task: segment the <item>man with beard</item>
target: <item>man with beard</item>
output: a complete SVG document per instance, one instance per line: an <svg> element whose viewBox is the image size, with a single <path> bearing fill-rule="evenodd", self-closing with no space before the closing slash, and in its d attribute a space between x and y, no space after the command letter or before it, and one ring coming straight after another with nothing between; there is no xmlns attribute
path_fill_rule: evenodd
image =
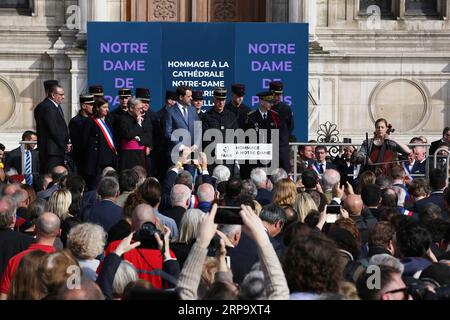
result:
<svg viewBox="0 0 450 320"><path fill-rule="evenodd" d="M168 147L167 153L167 157L171 164L177 161L178 157L178 153L189 147L193 152L198 149L202 140L200 132L196 132L195 122L199 122L199 118L195 108L191 106L192 96L192 88L185 86L178 86L176 90L177 98L177 102L165 112L162 121L164 138ZM185 135L176 137L171 135L175 131L184 131ZM175 159L172 159L172 150L176 155ZM177 150L173 150L176 146Z"/></svg>
<svg viewBox="0 0 450 320"><path fill-rule="evenodd" d="M84 169L84 164L83 157L85 156L81 136L82 138L82 132L85 121L94 114L93 113L94 95L90 94L81 94L79 98L80 105L80 109L77 115L70 120L69 125L69 129L70 137L73 147L72 156L76 166L78 174L84 177L85 170Z"/></svg>

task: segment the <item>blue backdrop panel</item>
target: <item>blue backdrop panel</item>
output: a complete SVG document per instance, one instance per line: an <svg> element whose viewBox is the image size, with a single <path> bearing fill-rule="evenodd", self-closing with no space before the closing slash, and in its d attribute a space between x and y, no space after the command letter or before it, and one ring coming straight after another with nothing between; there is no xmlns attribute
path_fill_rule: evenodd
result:
<svg viewBox="0 0 450 320"><path fill-rule="evenodd" d="M134 89L140 87L151 88L152 104L161 105L161 36L161 23L125 23L103 22L89 22L88 27L88 85L100 84L104 86L106 99L110 102L111 110L119 104L117 94L118 88L127 88Z"/></svg>
<svg viewBox="0 0 450 320"><path fill-rule="evenodd" d="M215 24L193 23L170 23L168 24L163 24L163 52L162 56L163 70L162 77L163 87L167 89L174 88L179 85L186 85L190 86L195 90L200 90L204 92L205 101L203 109L208 110L212 105L212 95L214 87L221 86L228 87L233 80L235 67L234 58L234 28L232 24L220 23Z"/></svg>
<svg viewBox="0 0 450 320"><path fill-rule="evenodd" d="M284 102L291 106L294 116L295 127L294 132L297 138L302 141L307 141L308 125L308 24L278 24L256 23L238 23L236 30L236 57L235 80L246 84L248 93L245 99L245 103L253 108L257 108L258 102L257 93L261 91L268 91L270 80L278 80L284 83Z"/></svg>
<svg viewBox="0 0 450 320"><path fill-rule="evenodd" d="M88 81L90 85L97 84L104 84L106 95L113 108L118 104L117 89L124 87L132 89L139 87L147 87L151 89L153 110L159 110L164 102L164 92L181 84L192 86L194 90L203 90L205 98L205 109L212 107L212 91L215 86L224 86L230 91L231 83L243 83L247 85L245 103L253 108L257 107L256 93L268 89L268 82L277 79L284 82L284 99L292 108L295 119L295 134L298 140L307 141L308 117L308 90L308 24L240 23L114 23L92 22L88 25Z"/></svg>

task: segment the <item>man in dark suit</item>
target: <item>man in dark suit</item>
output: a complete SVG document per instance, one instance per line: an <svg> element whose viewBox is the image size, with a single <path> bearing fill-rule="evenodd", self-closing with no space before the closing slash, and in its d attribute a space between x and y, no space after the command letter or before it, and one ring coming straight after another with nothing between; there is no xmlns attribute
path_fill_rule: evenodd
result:
<svg viewBox="0 0 450 320"><path fill-rule="evenodd" d="M286 120L287 126L289 133L288 134L294 138L291 140L295 140L295 136L293 136L294 125L294 121L293 114L291 107L283 101L283 88L284 86L282 82L278 81L273 81L269 83L270 92L274 94L275 104L273 105L272 110L278 112L278 114Z"/></svg>
<svg viewBox="0 0 450 320"><path fill-rule="evenodd" d="M421 212L426 204L431 203L438 205L441 209L442 219L447 220L449 219L447 212L447 208L444 202L444 190L447 186L446 175L444 171L440 169L435 169L430 172L429 180L430 182L430 186L432 190L431 194L426 198L420 200L416 202L413 211L416 212Z"/></svg>
<svg viewBox="0 0 450 320"><path fill-rule="evenodd" d="M86 179L86 171L84 158L86 155L84 152L84 147L82 141L82 135L83 129L85 122L89 117L93 115L94 95L90 94L82 94L79 98L80 105L80 109L77 115L70 120L69 125L70 138L73 146L72 156L76 166L78 174L82 176Z"/></svg>
<svg viewBox="0 0 450 320"><path fill-rule="evenodd" d="M246 119L245 130L252 129L254 130L257 136L257 141L251 141L251 143L268 144L273 144L273 156L278 157L279 163L275 168L282 167L286 172L290 172L289 161L289 135L286 118L282 115L272 109L272 107L276 101L273 94L270 92L261 92L256 95L259 97L259 108L248 113ZM243 163L240 167L240 174L242 179L248 179L251 170L255 165ZM268 165L262 162L255 166L263 167L268 167ZM278 133L278 140L272 137L276 133Z"/></svg>
<svg viewBox="0 0 450 320"><path fill-rule="evenodd" d="M6 171L12 168L16 169L19 175L25 174L25 180L28 185L33 186L35 181L38 181L39 163L39 155L37 150L36 152L36 146L37 136L35 132L27 130L23 133L22 137L22 141L26 141L35 142L32 144L26 144L22 145L15 149L7 153L5 157L5 167ZM22 172L22 150L25 155L24 164L25 172Z"/></svg>
<svg viewBox="0 0 450 320"><path fill-rule="evenodd" d="M450 143L450 127L446 127L443 129L442 138L438 140L432 142L430 147L429 150L429 154L430 156L434 156L435 151L437 150L442 142L445 142Z"/></svg>
<svg viewBox="0 0 450 320"><path fill-rule="evenodd" d="M315 171L319 176L321 178L325 171L325 170L329 169L333 169L337 170L337 166L332 163L328 161L326 161L327 154L327 148L324 146L317 146L315 149L316 160L312 163L311 169Z"/></svg>
<svg viewBox="0 0 450 320"><path fill-rule="evenodd" d="M256 186L257 188L257 192L256 201L257 201L263 206L272 202L272 192L268 190L270 184L270 180L267 177L267 175L263 168L256 168L251 171L250 177L252 181Z"/></svg>
<svg viewBox="0 0 450 320"><path fill-rule="evenodd" d="M236 141L226 141L227 134L227 130L234 130L238 129L237 119L234 113L225 109L225 102L227 94L226 88L222 87L218 87L214 89L213 97L214 95L214 106L203 115L202 120L203 133L206 133L210 129L220 130L223 138L223 142L228 143L233 143ZM212 172L217 165L221 163L216 159L215 150L216 141L203 141L203 150L210 144L214 146L211 155L216 161L210 165L208 169ZM229 168L232 174L234 171L234 163L229 163L225 162L222 164Z"/></svg>
<svg viewBox="0 0 450 320"><path fill-rule="evenodd" d="M65 164L65 154L70 152L72 147L70 143L68 127L65 121L64 114L61 105L64 99L64 88L58 85L52 85L48 92L48 96L34 109L34 116L36 123L38 141L38 145L40 165L40 173L49 173L53 167Z"/></svg>
<svg viewBox="0 0 450 320"><path fill-rule="evenodd" d="M168 147L168 152L167 156L173 165L177 158L178 160L179 152L186 148L190 148L193 151L197 150L200 146L202 140L201 131L201 123L195 108L191 106L192 96L192 88L185 86L179 86L176 90L178 99L176 104L166 110L164 114L162 124L163 126L164 138ZM184 129L184 135L172 137L172 133L178 129ZM195 122L198 122L196 129ZM176 146L177 150L173 150Z"/></svg>
<svg viewBox="0 0 450 320"><path fill-rule="evenodd" d="M251 269L254 264L259 260L257 252L257 244L245 234L242 234L238 244L235 248L227 248L227 252L230 257L231 267L233 274L233 278L236 283L241 283L245 276ZM284 210L276 204L270 204L263 207L259 216L269 237L271 243L275 251L279 257L283 254L284 249L283 244L279 240L283 236L282 231L283 227L287 221L287 218Z"/></svg>
<svg viewBox="0 0 450 320"><path fill-rule="evenodd" d="M204 103L203 92L199 90L197 91L193 91L192 96L193 105L195 108L200 120L202 120L202 116L203 116L205 112L206 111L202 110Z"/></svg>
<svg viewBox="0 0 450 320"><path fill-rule="evenodd" d="M232 112L238 120L238 127L244 130L246 116L252 109L243 103L245 92L245 84L232 84L231 89L232 95L232 99L225 105L225 109Z"/></svg>
<svg viewBox="0 0 450 320"><path fill-rule="evenodd" d="M110 177L104 177L100 182L97 188L97 193L101 200L98 202L94 203L88 212L82 212L83 220L95 223L101 225L107 233L110 228L120 221L122 218L123 209L119 206L114 203L120 193L118 181L114 178Z"/></svg>

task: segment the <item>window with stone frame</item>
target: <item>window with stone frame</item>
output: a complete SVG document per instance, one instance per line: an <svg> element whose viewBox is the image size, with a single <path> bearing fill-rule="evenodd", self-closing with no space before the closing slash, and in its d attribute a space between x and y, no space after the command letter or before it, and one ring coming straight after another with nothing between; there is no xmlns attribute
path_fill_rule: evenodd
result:
<svg viewBox="0 0 450 320"><path fill-rule="evenodd" d="M30 7L30 0L1 0L0 3L0 8L13 9L29 9Z"/></svg>
<svg viewBox="0 0 450 320"><path fill-rule="evenodd" d="M441 1L439 0L405 0L405 15L410 16L435 16L439 15L438 8L438 1Z"/></svg>
<svg viewBox="0 0 450 320"><path fill-rule="evenodd" d="M359 0L358 5L359 3L359 15L362 16L368 16L372 14L371 6L378 6L380 9L380 13L382 18L385 17L393 17L393 1L397 1L395 0Z"/></svg>

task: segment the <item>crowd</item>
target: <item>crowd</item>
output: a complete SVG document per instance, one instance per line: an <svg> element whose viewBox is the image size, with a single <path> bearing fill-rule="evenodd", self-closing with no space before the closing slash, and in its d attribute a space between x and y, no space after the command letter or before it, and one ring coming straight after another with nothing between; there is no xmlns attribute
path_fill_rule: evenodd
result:
<svg viewBox="0 0 450 320"><path fill-rule="evenodd" d="M426 149L422 146L408 146L393 140L387 120L376 120L374 137L364 142L361 148L345 147L339 156L332 160L326 147L303 146L299 152L299 177L292 176L289 161L280 161L280 167L267 173L267 166L208 163L208 157L197 149L202 141L191 140L186 144L168 134L178 127L190 128L192 119L198 119L212 127L246 126L254 113L264 121L285 132L289 141L293 125L283 104L272 110L279 102L274 97L281 92L279 83L274 84L273 92L259 93L260 105L256 111L240 109L245 86L233 85L233 100L228 105L233 111L225 112L226 88L215 89L215 107L203 115L190 105L192 96L202 98L189 88L181 87L167 97L168 105L155 119L145 116L151 114L149 89L138 89L134 98L128 89L119 90L122 106L109 114L108 102L101 97L101 87L93 86L90 94L80 96L81 112L56 137L50 124L65 120L60 105L64 92L56 82L46 83L47 97L36 109L37 132L26 131L21 140L37 143L37 151L31 143L5 154L0 151L0 298L12 300L83 300L160 298L189 300L208 299L376 300L447 299L450 285L450 224L448 220L450 197L446 172L441 168L427 167ZM442 139L433 143L429 154L446 152L450 139L450 128L445 128ZM424 137L415 137L410 143L428 143ZM174 162L168 158L169 151L177 156ZM282 142L279 151L289 155Z"/></svg>

